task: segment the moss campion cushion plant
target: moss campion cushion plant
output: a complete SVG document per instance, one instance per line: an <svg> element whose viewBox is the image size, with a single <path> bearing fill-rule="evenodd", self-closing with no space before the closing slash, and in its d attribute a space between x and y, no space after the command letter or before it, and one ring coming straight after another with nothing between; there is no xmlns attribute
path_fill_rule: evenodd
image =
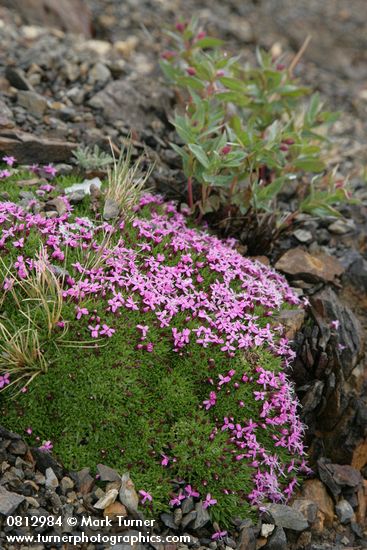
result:
<svg viewBox="0 0 367 550"><path fill-rule="evenodd" d="M15 330L25 325L24 313L16 306L16 298L22 304L23 282L40 268L38 252L42 246L43 260L56 275L62 273L63 310L52 335L43 324L39 303L27 300L27 311L38 332L42 357L48 366L47 372L39 374L28 387L23 379L18 382L21 392L11 400L17 376L0 371L2 423L11 429L26 433L30 441L52 441L54 451L67 467L77 469L103 462L122 472L129 470L144 504L156 512L178 505L188 496L201 499L213 518L227 525L232 517L247 515L252 505L285 501L292 492L300 472L307 470L302 442L303 427L297 415L298 403L286 373L293 354L276 317L281 309L299 304L299 300L283 278L264 265L241 256L236 250L234 241L223 242L206 232L188 226L183 214L156 196L146 195L142 198L135 220L125 224L122 220L113 225L81 217L63 197L66 213L50 219L10 202L0 203L1 248L4 325Z"/></svg>

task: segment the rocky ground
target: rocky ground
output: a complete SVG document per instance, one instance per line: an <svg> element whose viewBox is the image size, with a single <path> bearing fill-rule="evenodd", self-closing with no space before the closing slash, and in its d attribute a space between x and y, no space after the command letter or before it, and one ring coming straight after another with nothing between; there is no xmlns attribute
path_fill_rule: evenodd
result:
<svg viewBox="0 0 367 550"><path fill-rule="evenodd" d="M367 254L366 179L367 143L366 121L367 101L367 36L366 32L367 6L363 0L308 1L274 0L213 2L192 0L121 2L117 0L57 1L0 0L0 152L13 155L24 164L56 162L64 173L74 170L72 151L80 144L97 144L108 151L108 137L118 148L132 130L136 153L145 148L150 159L155 162L153 177L158 191L176 199L183 195L183 179L179 160L168 145L175 137L169 121L176 99L160 76L157 59L164 45L163 28L181 16L199 15L210 32L226 39L231 49L252 60L256 43L294 55L309 33L313 41L296 69L300 77L322 93L329 106L344 111L333 131L332 164L337 165L340 178L349 175L354 195L362 204L344 209L346 220L315 220L303 215L291 232L283 237L262 261L274 263L311 302L307 317L286 318L290 336L294 336L297 358L293 374L303 406L303 417L309 428L306 436L316 477L307 481L292 507L263 521L273 527L237 525L233 538L223 544L242 548L307 548L317 550L367 547L365 527L367 499L367 390L364 334L367 323ZM0 482L0 515L17 502L20 510L33 509L53 511L55 507L67 514L81 506L96 513L93 505L109 487L94 489L92 477L87 489L81 490L80 479L64 472L55 463L43 464L17 437L2 431L0 445L3 475ZM194 547L207 545L208 533L190 527ZM184 530L182 518L166 517L166 529ZM306 518L307 525L298 530L288 523L295 514ZM57 478L53 485L47 482L47 468L51 468ZM22 495L21 501L4 490ZM340 327L332 326L335 320L340 320Z"/></svg>

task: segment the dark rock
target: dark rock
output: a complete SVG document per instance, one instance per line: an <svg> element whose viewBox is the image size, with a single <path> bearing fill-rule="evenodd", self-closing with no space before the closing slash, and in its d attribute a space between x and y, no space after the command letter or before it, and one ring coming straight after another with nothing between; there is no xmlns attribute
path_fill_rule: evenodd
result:
<svg viewBox="0 0 367 550"><path fill-rule="evenodd" d="M251 526L247 526L243 528L242 527L241 532L238 540L237 549L240 550L256 550L256 540L253 528Z"/></svg>
<svg viewBox="0 0 367 550"><path fill-rule="evenodd" d="M316 255L311 255L300 247L288 250L275 264L275 268L292 277L299 278L309 282L316 282L320 281L327 282L332 282L343 273L344 269L337 259L324 253L320 253Z"/></svg>
<svg viewBox="0 0 367 550"><path fill-rule="evenodd" d="M82 34L87 37L91 37L91 13L86 3L82 0L0 0L0 5L13 9L23 20L27 24L46 26L59 28L66 32Z"/></svg>
<svg viewBox="0 0 367 550"><path fill-rule="evenodd" d="M67 161L71 159L73 150L76 148L76 144L62 141L40 138L34 135L19 131L8 131L2 130L0 133L0 153L16 157L17 161L25 164L59 162Z"/></svg>
<svg viewBox="0 0 367 550"><path fill-rule="evenodd" d="M12 112L2 99L0 99L0 127L6 128L10 128L14 127L14 123L13 116Z"/></svg>
<svg viewBox="0 0 367 550"><path fill-rule="evenodd" d="M297 511L301 513L305 518L310 525L315 522L317 517L318 507L317 503L311 500L305 499L296 499L292 504L292 508Z"/></svg>
<svg viewBox="0 0 367 550"><path fill-rule="evenodd" d="M8 430L4 427L0 425L0 441L3 440L20 440L21 438L21 436L20 435L15 433Z"/></svg>
<svg viewBox="0 0 367 550"><path fill-rule="evenodd" d="M194 502L193 497L186 497L182 502L181 506L182 512L184 515L189 513L190 512L194 509Z"/></svg>
<svg viewBox="0 0 367 550"><path fill-rule="evenodd" d="M342 524L345 524L350 522L354 515L354 512L352 507L349 503L349 502L345 500L340 500L335 507L335 509L336 513L339 519Z"/></svg>
<svg viewBox="0 0 367 550"><path fill-rule="evenodd" d="M163 524L167 527L171 529L176 530L178 529L178 527L175 522L172 514L164 512L160 516L160 518Z"/></svg>
<svg viewBox="0 0 367 550"><path fill-rule="evenodd" d="M28 447L25 442L19 439L11 442L8 448L8 451L13 454L18 456L22 456L26 454L28 450Z"/></svg>
<svg viewBox="0 0 367 550"><path fill-rule="evenodd" d="M5 71L5 75L7 79L11 85L19 90L29 91L33 91L33 87L28 80L23 70L12 66L7 66Z"/></svg>
<svg viewBox="0 0 367 550"><path fill-rule="evenodd" d="M307 392L305 396L301 400L303 411L303 415L313 411L320 404L323 392L324 387L324 383L320 380L316 380L311 384L311 388L308 384L307 388ZM298 388L298 391L302 391L304 388Z"/></svg>
<svg viewBox="0 0 367 550"><path fill-rule="evenodd" d="M320 459L318 462L318 469L320 478L330 490L334 497L336 497L342 493L342 489L346 487L353 488L356 492L362 485L362 478L361 473L350 465L333 464L325 459Z"/></svg>
<svg viewBox="0 0 367 550"><path fill-rule="evenodd" d="M120 481L121 477L116 470L102 464L98 464L97 467L97 471L100 477L100 480L105 482L109 482Z"/></svg>
<svg viewBox="0 0 367 550"><path fill-rule="evenodd" d="M58 479L62 478L63 474L63 469L56 461L50 453L42 451L37 448L32 448L31 453L32 451L33 458L35 459L37 468L45 475L47 468L52 468Z"/></svg>
<svg viewBox="0 0 367 550"><path fill-rule="evenodd" d="M267 550L286 550L287 546L287 539L284 531L282 527L278 526L273 532L264 548Z"/></svg>
<svg viewBox="0 0 367 550"><path fill-rule="evenodd" d="M94 478L90 475L90 469L88 468L83 468L83 469L75 473L74 472L73 478L74 478L77 485L78 490L84 495L90 493L93 487L95 482Z"/></svg>
<svg viewBox="0 0 367 550"><path fill-rule="evenodd" d="M47 108L47 101L44 97L37 93L32 91L18 91L18 104L25 108L27 111L29 113L36 117L41 118Z"/></svg>
<svg viewBox="0 0 367 550"><path fill-rule="evenodd" d="M0 486L0 515L8 516L12 514L25 499L25 497L16 493L10 492L5 489L5 488Z"/></svg>
<svg viewBox="0 0 367 550"><path fill-rule="evenodd" d="M207 509L203 508L203 504L200 500L195 506L195 510L197 514L193 527L194 530L197 530L203 527L210 521L210 517Z"/></svg>
<svg viewBox="0 0 367 550"><path fill-rule="evenodd" d="M92 97L89 103L94 109L101 109L104 117L111 123L115 123L117 118L123 122L125 127L135 131L142 132L155 123L161 124L161 119L166 118L166 110L172 97L172 93L167 87L162 88L157 81L145 76L144 78L135 80L131 82L126 79L122 79L111 82L101 91Z"/></svg>
<svg viewBox="0 0 367 550"><path fill-rule="evenodd" d="M103 214L103 219L107 221L109 221L118 217L120 212L120 208L119 206L113 199L107 198L104 205Z"/></svg>
<svg viewBox="0 0 367 550"><path fill-rule="evenodd" d="M197 512L194 510L191 511L182 517L181 525L182 529L186 529L196 518L197 516Z"/></svg>
<svg viewBox="0 0 367 550"><path fill-rule="evenodd" d="M286 505L276 504L269 504L267 507L267 513L269 513L273 521L277 527L281 527L295 531L303 531L308 527L308 523L302 513Z"/></svg>

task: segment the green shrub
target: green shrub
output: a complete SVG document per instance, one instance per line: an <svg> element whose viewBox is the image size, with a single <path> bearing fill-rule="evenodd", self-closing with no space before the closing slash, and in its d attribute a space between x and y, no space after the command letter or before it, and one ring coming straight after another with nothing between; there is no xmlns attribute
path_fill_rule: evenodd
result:
<svg viewBox="0 0 367 550"><path fill-rule="evenodd" d="M257 49L258 68L242 63L239 57L230 57L224 49L222 41L206 36L199 28L196 21L189 24L179 23L174 32L169 32L172 49L163 53L161 67L172 85L180 90L178 109L172 122L176 129L181 144L170 144L181 157L188 182L188 206L199 213L199 218L205 215L221 227L234 232L239 219L241 229L251 222L264 225L264 220L274 220L274 235L288 227L300 211L317 216L339 216L334 206L350 199L347 190L335 182L333 173L327 173L327 148L326 127L338 117L337 113L325 112L318 94L314 94L305 103L305 98L311 92L292 77L292 68L285 67L279 59L273 60L269 53ZM282 191L293 191L297 199L286 212L279 207L279 198ZM196 193L192 188L197 183L201 189Z"/></svg>

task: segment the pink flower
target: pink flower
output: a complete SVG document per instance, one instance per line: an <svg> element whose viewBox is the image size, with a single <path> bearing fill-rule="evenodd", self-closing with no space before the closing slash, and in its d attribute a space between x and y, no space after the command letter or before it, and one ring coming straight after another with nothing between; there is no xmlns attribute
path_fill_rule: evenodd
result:
<svg viewBox="0 0 367 550"><path fill-rule="evenodd" d="M194 489L191 485L187 485L184 489L187 494L188 497L194 497L192 498L198 497L200 496L199 492Z"/></svg>
<svg viewBox="0 0 367 550"><path fill-rule="evenodd" d="M45 441L39 448L39 450L45 452L49 452L53 449L53 445L51 441L49 440L47 441Z"/></svg>
<svg viewBox="0 0 367 550"><path fill-rule="evenodd" d="M76 319L79 320L84 315L88 315L89 313L88 309L84 307L85 308L81 308L78 306L76 306Z"/></svg>
<svg viewBox="0 0 367 550"><path fill-rule="evenodd" d="M104 324L103 323L102 328L100 331L100 335L104 335L108 337L109 339L115 333L115 329L108 327L108 325Z"/></svg>
<svg viewBox="0 0 367 550"><path fill-rule="evenodd" d="M139 494L141 495L142 499L142 504L144 504L147 502L152 502L153 498L151 494L148 492L144 490L139 490Z"/></svg>
<svg viewBox="0 0 367 550"><path fill-rule="evenodd" d="M186 70L188 75L191 76L195 76L196 74L196 69L193 67L188 67Z"/></svg>
<svg viewBox="0 0 367 550"><path fill-rule="evenodd" d="M161 464L163 467L167 467L169 464L169 457L167 455L163 454L160 456L164 457L162 459Z"/></svg>
<svg viewBox="0 0 367 550"><path fill-rule="evenodd" d="M143 340L145 339L147 334L149 330L149 326L137 324L136 327L140 332L141 330L141 340Z"/></svg>
<svg viewBox="0 0 367 550"><path fill-rule="evenodd" d="M209 399L202 402L205 406L205 409L208 410L212 407L215 406L217 397L215 392L214 391L210 392Z"/></svg>
<svg viewBox="0 0 367 550"><path fill-rule="evenodd" d="M181 501L185 499L185 496L182 494L180 494L174 497L174 498L170 500L170 505L173 506L179 506L181 505Z"/></svg>
<svg viewBox="0 0 367 550"><path fill-rule="evenodd" d="M49 164L43 167L43 172L44 170L45 174L52 176L50 177L55 177L57 173L57 169L51 164Z"/></svg>
<svg viewBox="0 0 367 550"><path fill-rule="evenodd" d="M1 170L0 171L0 179L4 179L5 178L10 177L11 174L9 170L5 169Z"/></svg>
<svg viewBox="0 0 367 550"><path fill-rule="evenodd" d="M210 493L207 494L202 506L204 509L208 509L207 508L216 504L217 504L217 500L213 498L212 497Z"/></svg>
<svg viewBox="0 0 367 550"><path fill-rule="evenodd" d="M100 325L97 324L96 326L89 325L88 327L91 332L91 337L94 338L98 338L99 335Z"/></svg>
<svg viewBox="0 0 367 550"><path fill-rule="evenodd" d="M13 166L13 165L16 161L15 157L11 156L5 156L1 159L9 166Z"/></svg>
<svg viewBox="0 0 367 550"><path fill-rule="evenodd" d="M29 435L31 435L33 432L32 428L30 427L29 427L24 431Z"/></svg>
<svg viewBox="0 0 367 550"><path fill-rule="evenodd" d="M10 377L9 373L6 373L1 376L0 377L0 389L2 389L7 385L10 383Z"/></svg>
<svg viewBox="0 0 367 550"><path fill-rule="evenodd" d="M211 539L215 541L223 538L228 535L227 531L217 531L212 535Z"/></svg>
<svg viewBox="0 0 367 550"><path fill-rule="evenodd" d="M340 325L340 321L338 320L333 320L332 322L331 320L330 326L331 328L336 330L338 329Z"/></svg>
<svg viewBox="0 0 367 550"><path fill-rule="evenodd" d="M150 342L146 344L146 351L150 353L153 352L154 348L154 344L151 342Z"/></svg>

